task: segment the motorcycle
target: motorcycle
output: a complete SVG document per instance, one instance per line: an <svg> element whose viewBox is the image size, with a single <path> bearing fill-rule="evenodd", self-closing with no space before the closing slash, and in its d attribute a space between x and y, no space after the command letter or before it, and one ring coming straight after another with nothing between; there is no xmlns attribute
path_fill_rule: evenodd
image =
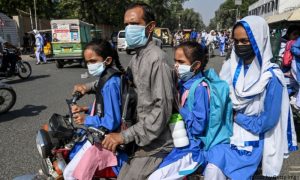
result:
<svg viewBox="0 0 300 180"><path fill-rule="evenodd" d="M8 66L5 72L2 72L0 75L0 77L4 78L11 77L16 75L22 79L27 79L31 76L32 70L31 65L27 62L23 61L21 55L20 51L18 51L14 49L4 49L4 56L6 56L11 55L16 57L16 64L14 73L10 74L8 73L10 70L12 63L11 65L11 60L9 63L8 61Z"/></svg>
<svg viewBox="0 0 300 180"><path fill-rule="evenodd" d="M66 100L69 110L69 114L63 116L55 113L49 118L49 123L44 125L37 133L36 138L36 143L38 151L42 159L42 174L48 178L57 180L63 178L63 172L69 161L69 154L74 146L78 142L82 142L86 138L92 143L101 143L108 131L104 128L100 128L88 127L81 125L74 124L71 109L72 105L76 104L76 101L80 99L82 95L78 92L75 92L72 99ZM117 178L111 167L95 172L94 178Z"/></svg>
<svg viewBox="0 0 300 180"><path fill-rule="evenodd" d="M16 93L12 87L6 84L0 82L0 114L2 114L10 110L14 105L16 101Z"/></svg>

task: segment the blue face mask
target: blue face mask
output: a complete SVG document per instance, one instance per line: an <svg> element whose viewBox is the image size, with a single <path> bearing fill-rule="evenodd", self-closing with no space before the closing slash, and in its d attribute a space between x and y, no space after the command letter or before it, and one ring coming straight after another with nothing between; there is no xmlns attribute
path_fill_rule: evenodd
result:
<svg viewBox="0 0 300 180"><path fill-rule="evenodd" d="M97 62L99 63L89 64L87 65L89 73L93 76L101 76L101 75L105 69L105 65L104 62Z"/></svg>
<svg viewBox="0 0 300 180"><path fill-rule="evenodd" d="M130 48L136 48L140 47L145 46L148 40L148 38L145 33L146 26L138 25L128 25L125 29L125 38L127 43Z"/></svg>
<svg viewBox="0 0 300 180"><path fill-rule="evenodd" d="M194 76L195 73L193 72L191 72L191 66L187 65L178 65L178 69L179 79L183 81L187 81Z"/></svg>

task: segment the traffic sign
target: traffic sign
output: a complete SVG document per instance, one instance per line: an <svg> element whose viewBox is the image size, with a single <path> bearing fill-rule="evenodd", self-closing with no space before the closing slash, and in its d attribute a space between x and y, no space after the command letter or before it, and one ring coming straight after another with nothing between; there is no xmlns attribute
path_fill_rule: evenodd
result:
<svg viewBox="0 0 300 180"><path fill-rule="evenodd" d="M242 5L242 0L235 0L235 5Z"/></svg>

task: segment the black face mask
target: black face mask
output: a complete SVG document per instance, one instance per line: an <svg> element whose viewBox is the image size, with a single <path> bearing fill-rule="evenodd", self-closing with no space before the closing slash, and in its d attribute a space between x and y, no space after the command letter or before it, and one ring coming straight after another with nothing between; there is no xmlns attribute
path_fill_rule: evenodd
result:
<svg viewBox="0 0 300 180"><path fill-rule="evenodd" d="M237 56L243 60L248 60L252 59L255 55L254 51L253 50L251 45L235 45L235 52Z"/></svg>

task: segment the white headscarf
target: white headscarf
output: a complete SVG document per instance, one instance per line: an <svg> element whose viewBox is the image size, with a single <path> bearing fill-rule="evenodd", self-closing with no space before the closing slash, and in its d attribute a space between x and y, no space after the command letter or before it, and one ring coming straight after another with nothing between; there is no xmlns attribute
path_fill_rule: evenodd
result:
<svg viewBox="0 0 300 180"><path fill-rule="evenodd" d="M282 166L284 154L288 153L287 131L288 121L288 116L290 112L290 108L288 94L283 74L276 64L270 62L272 55L268 25L264 19L258 16L248 16L239 21L246 31L256 56L252 62L247 72L246 76L244 76L244 69L242 63L237 56L234 50L232 51L230 59L224 64L220 73L220 77L229 83L231 92L230 95L235 110L240 110L245 109L243 114L250 115L258 115L264 111L264 101L266 93L266 87L273 74L268 70L274 67L273 71L283 86L282 105L281 114L278 122L275 127L264 134L264 145L262 166L263 170L263 175L268 176L278 176ZM236 123L234 123L233 134L231 138L231 144L237 147L238 150L245 150L251 152L254 148L251 146L245 146L244 141L255 141L259 140L259 136L252 133L244 129ZM296 140L294 137L293 145L298 145ZM294 130L293 118L292 121L292 130Z"/></svg>

